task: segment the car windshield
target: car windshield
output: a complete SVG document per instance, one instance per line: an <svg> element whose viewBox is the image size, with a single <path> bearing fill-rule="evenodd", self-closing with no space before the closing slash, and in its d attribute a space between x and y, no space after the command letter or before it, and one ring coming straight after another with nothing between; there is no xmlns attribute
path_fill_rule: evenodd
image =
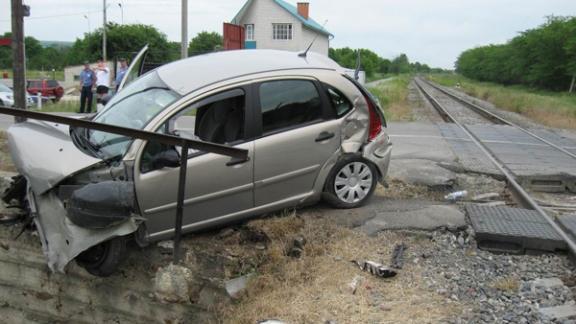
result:
<svg viewBox="0 0 576 324"><path fill-rule="evenodd" d="M1 83L0 84L0 92L12 92L12 89L11 89L7 86Z"/></svg>
<svg viewBox="0 0 576 324"><path fill-rule="evenodd" d="M172 103L182 97L169 88L159 77L156 71L152 71L141 78L135 81L116 95L107 105L105 109L95 116L94 122L136 129L144 129L149 122L159 113ZM106 159L124 155L133 139L121 135L97 131L89 130L87 138L91 147L98 151L100 157Z"/></svg>

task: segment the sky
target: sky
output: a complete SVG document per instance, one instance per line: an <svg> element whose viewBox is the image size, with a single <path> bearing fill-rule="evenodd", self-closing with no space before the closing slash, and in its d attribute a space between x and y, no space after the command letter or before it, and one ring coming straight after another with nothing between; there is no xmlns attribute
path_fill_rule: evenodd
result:
<svg viewBox="0 0 576 324"><path fill-rule="evenodd" d="M310 0L310 16L320 23L327 21L326 28L336 36L331 42L331 47L369 48L385 58L392 58L402 53L407 54L410 60L425 63L431 66L451 69L460 53L468 48L495 43L503 43L525 30L536 27L546 21L546 16L555 15L561 16L576 15L576 0L357 0ZM31 17L25 19L25 33L40 40L63 41L73 41L88 31L102 26L102 0L24 0L31 8ZM108 20L119 23L126 24L139 23L153 25L175 42L180 40L180 0L108 0ZM222 32L222 23L230 21L244 4L245 0L189 0L189 37L203 30ZM10 30L10 0L0 0L0 34ZM286 0L294 4L299 0Z"/></svg>

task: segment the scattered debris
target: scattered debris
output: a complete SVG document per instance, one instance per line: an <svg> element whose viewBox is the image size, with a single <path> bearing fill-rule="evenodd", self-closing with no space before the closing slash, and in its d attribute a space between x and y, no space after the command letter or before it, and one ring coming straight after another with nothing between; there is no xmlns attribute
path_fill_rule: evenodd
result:
<svg viewBox="0 0 576 324"><path fill-rule="evenodd" d="M266 320L258 321L257 324L285 324L285 322L278 320L272 319L270 320Z"/></svg>
<svg viewBox="0 0 576 324"><path fill-rule="evenodd" d="M234 299L238 298L240 294L247 286L249 282L255 274L249 274L240 277L229 280L225 282L225 288L229 296Z"/></svg>
<svg viewBox="0 0 576 324"><path fill-rule="evenodd" d="M479 202L485 202L490 201L500 196L500 194L495 192L491 192L493 193L486 193L477 195L471 198L472 201Z"/></svg>
<svg viewBox="0 0 576 324"><path fill-rule="evenodd" d="M192 278L192 273L190 269L177 265L171 264L164 268L159 268L156 274L154 282L155 292L155 296L159 301L167 303L189 303L189 296L188 283Z"/></svg>
<svg viewBox="0 0 576 324"><path fill-rule="evenodd" d="M219 232L217 236L219 239L223 239L231 236L236 233L235 229L228 227L229 228L225 228Z"/></svg>
<svg viewBox="0 0 576 324"><path fill-rule="evenodd" d="M205 284L199 294L197 304L202 307L206 309L217 309L217 308L230 303L231 299L226 289L217 284L208 282L210 283Z"/></svg>
<svg viewBox="0 0 576 324"><path fill-rule="evenodd" d="M356 275L353 279L349 284L348 287L350 290L351 294L355 294L358 287L362 282L364 279L364 277Z"/></svg>
<svg viewBox="0 0 576 324"><path fill-rule="evenodd" d="M459 191L453 192L445 196L445 200L452 201L456 201L465 198L468 194L469 193L465 190L461 191Z"/></svg>
<svg viewBox="0 0 576 324"><path fill-rule="evenodd" d="M288 247L287 250L286 255L295 258L300 258L304 250L304 247L306 243L306 239L303 237L299 236L299 237L294 238L291 243Z"/></svg>
<svg viewBox="0 0 576 324"><path fill-rule="evenodd" d="M371 261L365 261L361 262L355 261L351 261L354 263L359 266L361 270L368 272L375 276L377 276L383 278L390 278L396 276L397 272L379 263Z"/></svg>
<svg viewBox="0 0 576 324"><path fill-rule="evenodd" d="M403 243L396 245L392 254L391 264L391 268L399 269L403 269L402 268L404 264L404 253L406 249L406 245Z"/></svg>
<svg viewBox="0 0 576 324"><path fill-rule="evenodd" d="M174 246L174 242L171 240L167 240L169 241L162 241L157 243L157 245L159 248L161 253L164 254L169 254L173 253Z"/></svg>
<svg viewBox="0 0 576 324"><path fill-rule="evenodd" d="M480 204L481 206L490 207L505 206L508 204L504 201L495 201L491 202L488 202Z"/></svg>

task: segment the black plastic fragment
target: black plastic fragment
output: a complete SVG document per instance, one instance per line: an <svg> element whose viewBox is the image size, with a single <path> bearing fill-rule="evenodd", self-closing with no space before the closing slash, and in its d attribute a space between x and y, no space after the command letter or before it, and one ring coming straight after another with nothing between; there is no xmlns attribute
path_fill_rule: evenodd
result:
<svg viewBox="0 0 576 324"><path fill-rule="evenodd" d="M134 186L134 182L106 181L98 183L89 184L73 192L67 208L67 215L70 221L76 225L86 228L95 229L107 228L116 225L125 221L130 217L134 210L135 203Z"/></svg>

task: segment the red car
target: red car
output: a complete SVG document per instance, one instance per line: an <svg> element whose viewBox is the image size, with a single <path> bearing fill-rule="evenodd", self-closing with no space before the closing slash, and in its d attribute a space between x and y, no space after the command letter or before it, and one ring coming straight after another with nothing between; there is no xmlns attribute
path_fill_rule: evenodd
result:
<svg viewBox="0 0 576 324"><path fill-rule="evenodd" d="M59 85L58 81L54 80L49 80L46 79L42 80L29 80L27 83L27 92L32 96L36 97L40 91L43 97L47 98L55 102L59 101L64 94L64 90L62 86Z"/></svg>

